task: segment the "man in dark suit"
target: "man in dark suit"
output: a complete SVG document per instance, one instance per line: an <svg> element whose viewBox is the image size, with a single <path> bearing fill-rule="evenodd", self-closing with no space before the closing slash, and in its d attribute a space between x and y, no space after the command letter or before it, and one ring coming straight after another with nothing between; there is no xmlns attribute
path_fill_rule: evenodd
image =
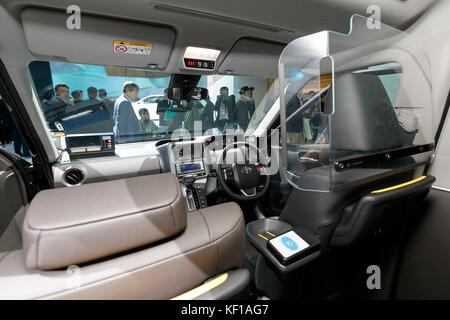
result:
<svg viewBox="0 0 450 320"><path fill-rule="evenodd" d="M98 92L99 97L104 103L107 109L110 114L112 120L114 108L114 101L107 97L107 93L105 89L99 89Z"/></svg>
<svg viewBox="0 0 450 320"><path fill-rule="evenodd" d="M56 99L57 101L61 101L69 105L72 105L73 103L72 99L70 98L69 91L69 87L65 84L63 83L59 83L55 85L55 91Z"/></svg>
<svg viewBox="0 0 450 320"><path fill-rule="evenodd" d="M201 101L197 98L192 97L191 101L187 104L186 109L184 124L186 129L192 134L194 134L197 132L194 132L195 128L195 122L198 121L202 121L202 112L204 107L203 106L200 102Z"/></svg>
<svg viewBox="0 0 450 320"><path fill-rule="evenodd" d="M209 95L208 96L205 100L206 104L203 111L201 119L202 119L202 130L205 131L209 129L214 128L214 105L211 101Z"/></svg>
<svg viewBox="0 0 450 320"><path fill-rule="evenodd" d="M238 123L241 129L246 130L252 116L255 111L255 103L253 97L253 93L254 87L243 86L239 91L241 98L236 104L234 113L233 117L234 121Z"/></svg>
<svg viewBox="0 0 450 320"><path fill-rule="evenodd" d="M83 91L81 90L76 90L71 93L74 103L75 104L67 106L66 111L66 113L72 113L80 110L91 105L90 104L88 101L83 101Z"/></svg>
<svg viewBox="0 0 450 320"><path fill-rule="evenodd" d="M173 107L173 101L169 100L167 94L168 90L167 87L164 91L164 98L160 100L158 100L157 105L157 110L156 112L159 116L159 125L162 126L168 126L169 124L167 121L165 112Z"/></svg>
<svg viewBox="0 0 450 320"><path fill-rule="evenodd" d="M107 109L106 104L103 100L98 99L98 92L97 88L93 87L89 87L87 90L89 99L87 100L90 104L92 106L96 106L100 107L101 110Z"/></svg>
<svg viewBox="0 0 450 320"><path fill-rule="evenodd" d="M47 100L44 106L44 110L48 122L58 121L64 116L67 111L68 106L73 106L73 101L70 97L69 92L69 87L64 83L57 83L54 88L55 97Z"/></svg>
<svg viewBox="0 0 450 320"><path fill-rule="evenodd" d="M140 125L133 108L132 104L136 99L138 95L139 91L139 87L135 83L131 82L125 82L123 86L123 94L115 101L114 110L114 125L113 129L116 141L121 142L130 142L139 140L140 139L136 136L141 134L141 129Z"/></svg>
<svg viewBox="0 0 450 320"><path fill-rule="evenodd" d="M286 122L287 140L288 143L299 144L303 144L303 112L299 111L292 117ZM299 94L293 96L287 104L286 107L286 120L290 116L302 106L303 102L302 98L299 91Z"/></svg>
<svg viewBox="0 0 450 320"><path fill-rule="evenodd" d="M216 102L213 109L217 112L216 122L215 120L215 126L220 129L223 129L225 123L233 120L232 118L235 108L235 96L233 95L229 96L229 92L228 87L225 86L220 88L220 95L217 96Z"/></svg>

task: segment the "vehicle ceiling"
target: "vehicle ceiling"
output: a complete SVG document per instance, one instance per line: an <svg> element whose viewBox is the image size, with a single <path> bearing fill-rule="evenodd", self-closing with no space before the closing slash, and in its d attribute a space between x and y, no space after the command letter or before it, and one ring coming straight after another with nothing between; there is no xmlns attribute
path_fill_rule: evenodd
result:
<svg viewBox="0 0 450 320"><path fill-rule="evenodd" d="M248 0L244 1L230 0L225 1L211 0L164 0L156 1L138 0L116 1L99 1L77 0L76 4L80 6L82 14L96 15L105 17L164 25L169 26L175 30L177 37L165 72L179 72L177 64L186 45L190 44L222 49L226 53L232 48L236 41L242 38L258 38L285 44L300 36L327 29L343 32L348 32L350 16L356 13L366 15L367 6L378 5L381 9L381 20L385 23L403 29L412 24L435 0L428 0L301 0L264 1ZM30 7L64 10L75 2L71 0L2 0L2 5L16 21L20 21L20 14L23 9Z"/></svg>

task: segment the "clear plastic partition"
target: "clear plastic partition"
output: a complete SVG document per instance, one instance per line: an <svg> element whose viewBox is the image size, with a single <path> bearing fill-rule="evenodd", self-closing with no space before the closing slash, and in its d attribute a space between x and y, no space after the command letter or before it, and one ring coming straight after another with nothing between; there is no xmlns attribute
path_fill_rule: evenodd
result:
<svg viewBox="0 0 450 320"><path fill-rule="evenodd" d="M287 45L280 57L279 63L282 152L282 165L280 169L291 184L299 189L319 191L331 191L346 184L392 171L422 166L429 162L433 150L432 107L429 62L424 50L420 46L421 42L414 39L407 33L365 17L354 15L351 19L349 34L326 31L298 38Z"/></svg>

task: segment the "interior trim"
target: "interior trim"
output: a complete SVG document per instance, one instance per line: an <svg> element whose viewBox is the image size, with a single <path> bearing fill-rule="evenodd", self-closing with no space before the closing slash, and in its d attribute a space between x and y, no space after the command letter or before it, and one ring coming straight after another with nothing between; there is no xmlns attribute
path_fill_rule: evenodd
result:
<svg viewBox="0 0 450 320"><path fill-rule="evenodd" d="M444 129L444 126L450 106L450 89L446 100L442 114L442 115L439 122L438 127L435 134L434 143L437 152L438 144L439 140L443 129ZM430 163L425 166L424 170L424 174L427 174L430 170L432 163Z"/></svg>
<svg viewBox="0 0 450 320"><path fill-rule="evenodd" d="M258 233L258 236L266 240L267 242L269 239L262 235Z"/></svg>
<svg viewBox="0 0 450 320"><path fill-rule="evenodd" d="M212 280L205 283L204 284L193 289L180 295L173 298L170 300L192 300L225 283L228 278L228 273L225 273L221 275Z"/></svg>
<svg viewBox="0 0 450 320"><path fill-rule="evenodd" d="M2 96L10 107L10 113L16 125L27 144L32 154L33 163L33 167L38 169L40 177L45 178L45 182L41 179L40 183L44 187L53 187L53 178L49 164L49 159L37 132L33 125L32 121L29 116L20 96L11 79L2 60L0 60L0 91Z"/></svg>
<svg viewBox="0 0 450 320"><path fill-rule="evenodd" d="M448 94L444 108L440 122L437 129L435 136L435 146L437 146L442 131L444 126L450 106L450 89Z"/></svg>
<svg viewBox="0 0 450 320"><path fill-rule="evenodd" d="M422 176L418 178L404 183L393 186L386 188L373 191L370 193L381 193L393 190L406 186L413 184L422 180L426 178L426 176Z"/></svg>

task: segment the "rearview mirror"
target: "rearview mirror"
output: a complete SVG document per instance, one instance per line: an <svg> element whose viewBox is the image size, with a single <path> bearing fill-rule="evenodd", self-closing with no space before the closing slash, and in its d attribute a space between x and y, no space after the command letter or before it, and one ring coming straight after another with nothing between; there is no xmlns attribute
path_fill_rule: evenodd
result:
<svg viewBox="0 0 450 320"><path fill-rule="evenodd" d="M195 100L203 100L207 98L208 96L208 89L204 88L194 87L169 87L167 93L167 95L168 99L173 100L188 100L186 101Z"/></svg>

